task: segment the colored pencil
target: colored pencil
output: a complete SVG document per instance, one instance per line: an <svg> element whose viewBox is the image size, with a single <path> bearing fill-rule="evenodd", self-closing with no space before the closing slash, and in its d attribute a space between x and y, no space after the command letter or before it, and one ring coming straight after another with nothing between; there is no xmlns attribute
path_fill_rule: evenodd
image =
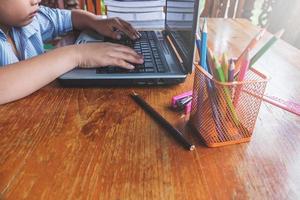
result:
<svg viewBox="0 0 300 200"><path fill-rule="evenodd" d="M274 96L272 96L265 94L261 96L261 95L254 93L250 91L244 91L247 93L257 98L261 98L264 101L273 105L277 107L285 110L289 112L297 115L300 116L300 104L290 100L281 99L281 98Z"/></svg>
<svg viewBox="0 0 300 200"><path fill-rule="evenodd" d="M206 23L206 19L203 25L201 37L202 35L202 37L201 41L200 38L198 34L196 34L196 42L199 54L200 59L199 64L206 72L211 73L212 73L212 70L208 68L207 63L208 56L206 55L206 51L202 53L202 49L207 49L207 28L205 24ZM217 125L216 124L217 130L217 132L221 132L222 125L220 124L221 122L219 118L219 117L215 101L214 93L213 88L213 82L210 80L206 80L206 88L208 92L209 98L209 102L211 103L213 114L213 116ZM197 98L197 101L203 103L203 92L200 91ZM201 113L202 112L198 110L197 113ZM206 59L204 60L203 58L205 57ZM199 106L197 109L198 109L201 107ZM203 44L203 42L206 43L206 44ZM210 64L209 67L211 67Z"/></svg>
<svg viewBox="0 0 300 200"><path fill-rule="evenodd" d="M281 99L277 97L273 96L262 95L262 100L271 104L287 111L295 114L299 116L300 116L300 104L293 102L293 101Z"/></svg>
<svg viewBox="0 0 300 200"><path fill-rule="evenodd" d="M217 77L215 78L221 82L225 82L225 77L220 63L219 62L217 57L215 55L213 59L214 61L215 69Z"/></svg>
<svg viewBox="0 0 300 200"><path fill-rule="evenodd" d="M250 57L249 53L250 55L249 49L246 53L246 57L243 61L241 65L241 68L239 74L238 72L238 76L237 80L238 82L242 82L244 79L248 70L250 61ZM236 106L239 100L241 91L241 87L239 84L236 88L236 90L234 100L234 106Z"/></svg>
<svg viewBox="0 0 300 200"><path fill-rule="evenodd" d="M248 71L250 60L250 52L249 49L246 53L246 56L241 65L241 67L240 71L238 75L237 81L243 81L245 76L246 76L246 72Z"/></svg>
<svg viewBox="0 0 300 200"><path fill-rule="evenodd" d="M222 134L222 122L220 118L220 116L217 109L217 103L215 94L213 81L206 79L206 86L207 92L209 96L209 101L212 108L213 117L215 121L216 125L216 130L221 136ZM200 50L198 46L198 51L201 52L200 59L200 66L207 72L212 74L214 72L209 68L208 69L207 58L207 41L208 39L207 22L205 18L202 26L201 43ZM202 103L204 102L203 100L203 96L202 92L199 92L197 100ZM197 113L201 113L198 109ZM201 120L205 120L203 119L198 119ZM213 66L210 66L208 67L212 67Z"/></svg>
<svg viewBox="0 0 300 200"><path fill-rule="evenodd" d="M228 63L228 58L226 53L223 53L222 56L222 62L221 64L224 75L225 81L226 83L228 80L228 68L229 70Z"/></svg>
<svg viewBox="0 0 300 200"><path fill-rule="evenodd" d="M262 48L252 57L250 63L250 67L252 67L263 54L267 52L274 43L283 35L284 31L283 29L281 30L274 35Z"/></svg>
<svg viewBox="0 0 300 200"><path fill-rule="evenodd" d="M225 85L224 90L225 98L228 106L231 112L234 122L236 125L237 127L239 124L239 122L237 114L234 107L232 103L230 92L226 87ZM217 58L215 57L214 56L214 61L216 70L217 78L220 82L224 83L225 81L225 79L223 71L221 66Z"/></svg>
<svg viewBox="0 0 300 200"><path fill-rule="evenodd" d="M233 82L234 80L235 65L235 63L233 59L230 59L229 63L228 76L228 82Z"/></svg>
<svg viewBox="0 0 300 200"><path fill-rule="evenodd" d="M208 67L210 71L210 74L214 76L212 77L215 77L215 69L213 59L213 55L214 57L212 50L208 47L207 55L207 59Z"/></svg>
<svg viewBox="0 0 300 200"><path fill-rule="evenodd" d="M197 50L199 57L199 61L198 63L201 67L201 41L200 37L198 33L196 33L196 44Z"/></svg>
<svg viewBox="0 0 300 200"><path fill-rule="evenodd" d="M245 59L246 53L249 49L251 51L256 45L261 38L262 38L266 31L266 29L261 29L263 30L260 30L258 34L251 40L244 50L238 58L235 64L236 69L235 70L235 75L239 72L243 59Z"/></svg>
<svg viewBox="0 0 300 200"><path fill-rule="evenodd" d="M201 51L200 64L207 72L209 71L207 65L206 59L207 55L207 21L205 17L202 30L201 35L201 49L200 49Z"/></svg>

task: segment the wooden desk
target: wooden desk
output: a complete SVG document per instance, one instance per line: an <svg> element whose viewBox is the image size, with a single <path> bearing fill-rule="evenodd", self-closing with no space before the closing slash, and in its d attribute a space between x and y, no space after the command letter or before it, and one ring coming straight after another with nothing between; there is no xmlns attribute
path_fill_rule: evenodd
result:
<svg viewBox="0 0 300 200"><path fill-rule="evenodd" d="M206 148L185 124L178 114L169 110L168 106L172 96L192 88L193 79L191 75L184 84L170 87L128 88L62 88L55 82L24 99L0 107L0 196L12 199L169 199L300 199L300 118L273 106L263 103L260 111L252 141L248 143L218 148ZM256 65L272 77L266 93L300 100L300 52L284 42L280 41ZM247 21L238 20L209 19L210 46L216 49L228 47L230 56L237 56L258 30ZM138 92L171 122L184 131L188 138L196 144L196 150L191 152L185 150L127 96L133 89Z"/></svg>

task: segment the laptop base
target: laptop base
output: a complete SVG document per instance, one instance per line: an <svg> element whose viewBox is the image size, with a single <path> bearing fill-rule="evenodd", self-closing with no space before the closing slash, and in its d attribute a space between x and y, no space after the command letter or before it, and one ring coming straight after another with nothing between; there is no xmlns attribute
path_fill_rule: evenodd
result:
<svg viewBox="0 0 300 200"><path fill-rule="evenodd" d="M63 86L68 87L87 87L108 86L141 86L158 85L162 85L160 86L167 85L174 85L185 82L185 78L168 79L158 78L154 78L152 79L102 79L101 80L97 79L58 79L59 83Z"/></svg>

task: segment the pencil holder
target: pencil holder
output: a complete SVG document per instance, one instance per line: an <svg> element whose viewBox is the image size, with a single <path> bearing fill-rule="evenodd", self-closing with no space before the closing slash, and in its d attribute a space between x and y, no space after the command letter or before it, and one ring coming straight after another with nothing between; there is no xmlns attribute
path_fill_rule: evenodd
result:
<svg viewBox="0 0 300 200"><path fill-rule="evenodd" d="M268 80L266 76L254 69L249 70L243 82L229 82L223 83L216 80L201 67L198 65L195 66L195 76L194 81L192 107L190 117L190 123L197 131L203 139L205 143L208 147L215 147L245 142L250 141L253 132L265 89Z"/></svg>

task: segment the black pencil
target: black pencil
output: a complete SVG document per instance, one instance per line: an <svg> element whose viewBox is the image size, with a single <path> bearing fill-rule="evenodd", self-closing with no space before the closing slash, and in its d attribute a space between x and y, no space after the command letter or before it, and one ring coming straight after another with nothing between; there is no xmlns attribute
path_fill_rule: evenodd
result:
<svg viewBox="0 0 300 200"><path fill-rule="evenodd" d="M178 130L174 127L165 119L157 112L146 102L140 97L139 96L137 93L133 92L131 95L131 96L135 101L138 104L146 111L150 114L151 118L152 117L158 122L166 129L170 132L172 136L186 148L191 151L195 149L195 147L194 145L189 143L183 136L179 130Z"/></svg>

